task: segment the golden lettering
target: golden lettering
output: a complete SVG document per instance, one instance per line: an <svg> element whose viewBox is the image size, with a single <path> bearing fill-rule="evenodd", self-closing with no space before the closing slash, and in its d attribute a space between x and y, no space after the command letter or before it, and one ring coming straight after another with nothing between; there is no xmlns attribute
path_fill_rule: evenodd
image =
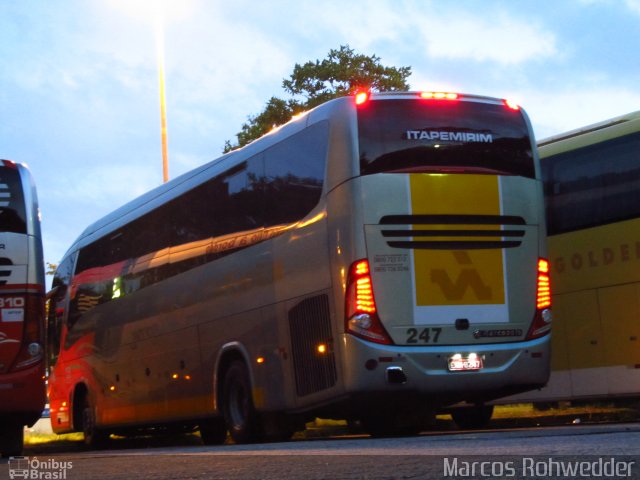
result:
<svg viewBox="0 0 640 480"><path fill-rule="evenodd" d="M603 248L603 255L604 265L610 265L614 260L614 254L612 249L608 248Z"/></svg>
<svg viewBox="0 0 640 480"><path fill-rule="evenodd" d="M629 252L629 245L627 244L622 244L620 247L621 261L625 262L629 260L630 259Z"/></svg>
<svg viewBox="0 0 640 480"><path fill-rule="evenodd" d="M583 264L583 260L581 255L577 253L576 253L572 255L571 259L571 263L572 267L576 270L580 270L582 268Z"/></svg>

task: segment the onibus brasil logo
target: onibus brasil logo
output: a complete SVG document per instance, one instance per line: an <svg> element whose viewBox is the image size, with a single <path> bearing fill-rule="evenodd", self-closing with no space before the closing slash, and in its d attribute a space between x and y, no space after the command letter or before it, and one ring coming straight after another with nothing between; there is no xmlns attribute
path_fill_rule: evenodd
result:
<svg viewBox="0 0 640 480"><path fill-rule="evenodd" d="M19 456L17 457L10 457L8 462L10 479L22 478L25 479L51 480L62 480L67 479L67 471L72 469L73 466L71 461L60 461L53 459L40 460L36 457L31 458L27 457Z"/></svg>

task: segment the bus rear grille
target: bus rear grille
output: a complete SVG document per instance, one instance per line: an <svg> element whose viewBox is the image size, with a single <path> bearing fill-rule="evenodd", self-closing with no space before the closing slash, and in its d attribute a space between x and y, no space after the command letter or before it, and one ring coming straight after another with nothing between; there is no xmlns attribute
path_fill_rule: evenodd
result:
<svg viewBox="0 0 640 480"><path fill-rule="evenodd" d="M516 216L481 215L391 215L380 218L380 225L417 225L426 226L432 228L404 229L396 229L382 230L383 237L388 238L387 245L393 248L413 249L456 250L511 248L521 246L521 238L526 234L524 229L503 229L502 226L525 226L525 221L522 217ZM461 226L453 230L451 226Z"/></svg>
<svg viewBox="0 0 640 480"><path fill-rule="evenodd" d="M289 311L289 322L292 345L292 352L297 394L302 397L331 387L336 384L337 376L331 331L328 295L320 295L312 298L305 299ZM324 353L319 352L319 345L325 345Z"/></svg>

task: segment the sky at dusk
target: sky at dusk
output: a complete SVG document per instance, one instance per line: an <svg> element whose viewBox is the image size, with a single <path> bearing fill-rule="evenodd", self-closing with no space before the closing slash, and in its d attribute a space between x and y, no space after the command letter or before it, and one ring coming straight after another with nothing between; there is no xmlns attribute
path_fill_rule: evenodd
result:
<svg viewBox="0 0 640 480"><path fill-rule="evenodd" d="M219 156L226 140L233 140L248 116L258 114L272 95L288 99L281 82L290 75L295 64L324 59L330 50L347 44L358 53L379 56L383 65L413 68L408 81L413 90L446 90L515 99L528 112L538 139L640 109L640 0L481 0L431 1L389 0L308 2L301 0L250 1L246 0L166 0L163 34L167 108L169 167L171 179ZM28 164L35 178L40 201L46 262L57 263L71 243L90 223L162 182L157 36L152 2L137 0L0 0L0 157Z"/></svg>

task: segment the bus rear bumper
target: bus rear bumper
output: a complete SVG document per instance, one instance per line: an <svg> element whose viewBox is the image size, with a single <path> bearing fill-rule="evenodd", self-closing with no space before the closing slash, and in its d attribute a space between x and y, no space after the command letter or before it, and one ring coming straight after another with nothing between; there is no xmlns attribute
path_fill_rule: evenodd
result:
<svg viewBox="0 0 640 480"><path fill-rule="evenodd" d="M450 346L411 347L390 345L377 345L346 334L343 338L345 355L344 371L345 387L348 393L353 394L369 392L410 393L433 399L434 403L453 403L461 401L487 401L514 393L542 387L548 380L550 372L550 335L529 341L497 344ZM449 371L449 358L457 354L467 357L471 354L475 354L482 359L482 369L469 371Z"/></svg>

